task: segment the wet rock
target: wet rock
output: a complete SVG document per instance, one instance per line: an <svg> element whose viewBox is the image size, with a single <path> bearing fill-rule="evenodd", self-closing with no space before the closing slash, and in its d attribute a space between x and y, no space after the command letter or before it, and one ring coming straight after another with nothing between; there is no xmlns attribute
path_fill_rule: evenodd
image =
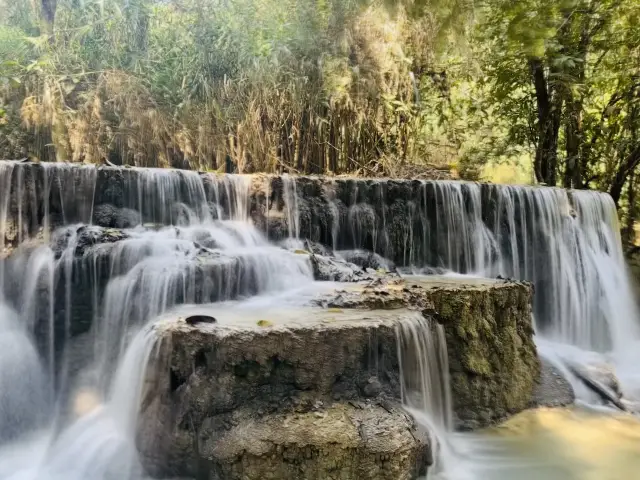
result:
<svg viewBox="0 0 640 480"><path fill-rule="evenodd" d="M100 204L94 210L93 218L95 224L103 227L118 228L132 228L141 223L140 213L127 208L119 208L109 204Z"/></svg>
<svg viewBox="0 0 640 480"><path fill-rule="evenodd" d="M617 377L616 378L613 367L605 363L588 363L582 364L572 363L568 363L567 366L569 370L604 402L607 404L611 404L623 411L626 411L626 405L621 401L622 395Z"/></svg>
<svg viewBox="0 0 640 480"><path fill-rule="evenodd" d="M362 390L364 396L370 398L374 398L378 396L382 391L382 386L379 380L375 377L371 377L366 383L363 387Z"/></svg>
<svg viewBox="0 0 640 480"><path fill-rule="evenodd" d="M305 240L304 244L307 251L316 255L319 255L327 257L331 257L335 256L333 251L328 247L318 242L314 242L309 240Z"/></svg>
<svg viewBox="0 0 640 480"><path fill-rule="evenodd" d="M575 399L575 394L571 385L559 369L546 359L540 358L540 376L535 386L531 402L531 408L542 407L557 407L570 405L574 403Z"/></svg>
<svg viewBox="0 0 640 480"><path fill-rule="evenodd" d="M369 269L378 270L395 271L396 267L392 261L385 259L380 255L370 251L360 250L348 250L337 252L337 255L346 261L357 265L365 270Z"/></svg>
<svg viewBox="0 0 640 480"><path fill-rule="evenodd" d="M498 281L489 279L469 282L464 279L434 277L414 282L380 276L361 288L345 289L317 302L330 308L389 309L407 307L418 310L444 326L447 342L453 401L457 427L461 429L474 429L490 425L528 407L539 373L539 363L533 338L533 327L531 321L531 287L528 283Z"/></svg>
<svg viewBox="0 0 640 480"><path fill-rule="evenodd" d="M77 237L77 244L75 252L76 255L82 255L90 248L96 245L116 243L130 237L127 233L119 229L111 228L102 228L98 227L82 226L76 231Z"/></svg>
<svg viewBox="0 0 640 480"><path fill-rule="evenodd" d="M202 432L202 438L209 438L201 446L200 454L212 467L219 477L230 480L251 478L270 479L283 479L287 478L323 480L329 478L349 480L371 479L376 480L398 479L403 480L413 479L425 473L430 451L426 436L417 431L411 419L398 409L390 411L374 405L356 408L348 404L338 404L318 412L282 414L262 418L246 417L238 420L235 426L218 437Z"/></svg>
<svg viewBox="0 0 640 480"><path fill-rule="evenodd" d="M54 234L51 240L52 248L57 259L60 258L64 251L71 246L74 248L73 255L81 257L93 247L104 244L112 244L129 238L129 235L123 230L112 228L106 228L98 226L85 225L78 227L72 226L57 230Z"/></svg>
<svg viewBox="0 0 640 480"><path fill-rule="evenodd" d="M574 367L583 372L584 375L589 377L608 388L618 399L622 398L622 393L619 381L615 373L615 370L613 366L604 362L602 363L592 363L576 366Z"/></svg>
<svg viewBox="0 0 640 480"><path fill-rule="evenodd" d="M334 257L333 258L311 253L310 259L313 269L315 279L321 281L354 282L374 278L371 274L366 272L360 267L356 265Z"/></svg>

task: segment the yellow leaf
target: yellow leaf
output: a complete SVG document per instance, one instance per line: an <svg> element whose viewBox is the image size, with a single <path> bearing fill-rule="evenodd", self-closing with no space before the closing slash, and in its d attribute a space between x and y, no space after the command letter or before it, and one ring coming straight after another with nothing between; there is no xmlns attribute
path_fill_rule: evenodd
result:
<svg viewBox="0 0 640 480"><path fill-rule="evenodd" d="M273 326L273 322L272 322L268 320L259 320L258 322L257 320L257 325L261 327L269 327Z"/></svg>
<svg viewBox="0 0 640 480"><path fill-rule="evenodd" d="M327 311L330 313L343 313L343 310L338 308L329 308Z"/></svg>

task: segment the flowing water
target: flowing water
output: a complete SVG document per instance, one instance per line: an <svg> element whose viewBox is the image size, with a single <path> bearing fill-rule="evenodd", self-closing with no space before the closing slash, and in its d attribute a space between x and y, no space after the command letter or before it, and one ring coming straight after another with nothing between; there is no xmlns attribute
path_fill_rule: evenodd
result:
<svg viewBox="0 0 640 480"><path fill-rule="evenodd" d="M294 177L283 177L283 197L289 250L268 241L252 221L251 177L205 175L194 172L132 168L119 171L122 182L111 185L100 170L90 166L46 165L37 171L19 163L0 162L0 479L99 479L140 479L142 474L132 439L148 360L157 347L157 318L175 305L209 303L249 297L272 304L308 297L320 291L307 256L291 251L302 246L303 213L310 209ZM466 275L514 277L536 283L535 315L542 353L561 364L600 361L613 365L626 396L640 399L639 349L639 317L623 259L615 206L608 196L592 192L568 192L561 189L478 185L458 182L422 182L402 208L407 220L399 229L393 224L395 212L385 207L390 194L382 183L374 183L375 199L365 197L357 182L344 216L332 182L325 183L328 243L334 250L367 249L385 256L395 244L394 259L415 274L437 270ZM573 440L560 437L565 428L601 429L597 419L574 416L561 419L553 429L548 423L511 443L498 434L478 437L453 435L446 348L441 327L425 320L407 324L398 331L406 407L437 441L439 456L431 475L447 479L588 478L569 466ZM534 449L551 438L567 452ZM101 195L119 201L117 215L110 211ZM545 455L552 455L563 465L546 467ZM93 226L96 220L113 228ZM580 397L580 384L572 377ZM585 391L583 401L593 403Z"/></svg>
<svg viewBox="0 0 640 480"><path fill-rule="evenodd" d="M41 236L51 238L52 242L27 242L22 219L15 224L9 222L10 191L19 197L27 195L21 165L1 163L0 180L5 188L0 196L0 236L4 252L6 238L13 238L18 246L9 259L0 262L0 414L0 479L33 480L141 479L142 472L133 443L145 369L156 342L156 317L177 303L203 303L302 287L312 282L312 272L307 258L271 245L248 219L248 178L230 176L213 179L209 198L197 173L139 170L124 198L134 226L116 232L90 226L97 169L62 167L53 178L46 167L44 184L57 189L65 226Z"/></svg>

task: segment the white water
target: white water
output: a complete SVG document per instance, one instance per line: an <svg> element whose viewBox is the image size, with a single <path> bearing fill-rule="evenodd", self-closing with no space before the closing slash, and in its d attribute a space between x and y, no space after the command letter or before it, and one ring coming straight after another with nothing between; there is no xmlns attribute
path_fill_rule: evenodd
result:
<svg viewBox="0 0 640 480"><path fill-rule="evenodd" d="M78 406L78 417L73 419L59 432L46 425L23 436L16 442L0 446L0 478L11 480L67 480L110 479L135 480L141 478L142 472L134 442L138 406L141 399L144 373L155 343L153 328L145 327L135 336L118 366L109 398L102 400L93 397L90 392L84 397L78 397L78 401L86 403ZM2 412L11 417L15 412Z"/></svg>
<svg viewBox="0 0 640 480"><path fill-rule="evenodd" d="M0 252L6 248L5 238L13 239L19 247L7 262L0 259L0 480L137 480L143 476L135 445L138 410L143 392L145 370L156 344L154 319L177 303L204 303L260 294L277 296L278 292L305 288L313 283L308 257L270 245L249 219L249 178L240 176L210 177L208 195L198 173L135 169L125 172L127 191L138 193L124 202L137 216L135 223L150 222L154 225L125 228L116 242L103 241L114 232L73 222L91 223L97 169L47 166L43 172L47 194L60 201L64 226L52 232L44 231L42 237L52 242L24 241L35 232L25 223L24 205L38 202L20 164L0 163L0 212ZM10 193L34 200L11 205ZM92 238L103 239L94 246Z"/></svg>
<svg viewBox="0 0 640 480"><path fill-rule="evenodd" d="M429 437L434 461L428 472L428 478L437 478L450 470L449 464L452 456L449 443L449 435L453 430L453 411L450 385L448 359L444 327L417 314L412 320L398 323L397 332L398 352L400 364L401 392L403 405Z"/></svg>
<svg viewBox="0 0 640 480"><path fill-rule="evenodd" d="M353 202L348 208L349 228L341 230L340 241L358 248L367 245L383 255L391 255L411 267L410 272L419 274L434 271L493 278L499 276L531 281L535 284L534 307L538 338L544 339L547 346L554 345L554 356L573 361L581 361L575 354L576 348L613 365L628 394L640 400L640 376L635 367L640 361L640 316L623 256L615 205L609 195L587 191L567 191L562 189L489 185L447 181L443 182L422 182L411 201L406 204L401 232L404 239L402 250L398 251L389 244L389 236L399 233L389 228L390 219L381 206L387 204L385 184L379 184L368 197L368 203L363 203L357 184L352 195Z"/></svg>
<svg viewBox="0 0 640 480"><path fill-rule="evenodd" d="M94 167L48 166L44 167L44 194L60 205L64 227L50 233L50 201L44 202L44 232L35 231L29 220L37 210L37 195L21 165L1 162L0 171L0 256L9 248L6 239L22 245L10 262L0 260L0 423L0 479L136 479L141 475L132 440L146 361L153 351L153 330L142 326L177 303L204 303L260 294L257 300L276 301L282 292L315 291L307 258L271 245L251 223L248 176L205 176L192 172L134 169L123 170L125 190L116 195L133 215L122 241L82 246L86 234L99 235L101 230L77 225L91 223L98 171ZM456 182L422 182L419 196L406 204L408 222L398 231L391 231L392 214L378 207L386 202L383 192L375 201L365 202L356 191L343 224L331 187L326 193L332 223L329 227L334 247L367 248L384 254L393 236L402 235L403 249L395 259L416 268L435 267L466 275L515 277L536 283L535 309L543 354L561 363L606 360L614 366L626 395L640 399L638 314L622 256L615 208L609 196L595 193L521 187L486 187ZM488 445L451 435L451 411L440 327L423 324L399 333L399 349L404 353L405 403L416 419L438 439L440 456L431 474L451 479L482 478L478 455L493 458ZM285 215L292 246L299 246L302 224L300 217L302 197L293 178L284 178ZM88 298L76 298L75 277L84 279ZM76 319L84 313L91 327L76 336ZM596 402L576 381L577 394L586 402ZM54 246L30 241L29 237L51 238ZM11 194L26 201L11 204Z"/></svg>

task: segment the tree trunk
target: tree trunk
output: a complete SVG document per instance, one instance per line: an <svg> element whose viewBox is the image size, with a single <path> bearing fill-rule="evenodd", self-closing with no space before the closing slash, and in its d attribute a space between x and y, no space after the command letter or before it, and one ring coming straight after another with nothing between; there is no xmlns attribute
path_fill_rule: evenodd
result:
<svg viewBox="0 0 640 480"><path fill-rule="evenodd" d="M562 107L562 100L553 87L549 85L545 76L543 64L541 58L531 58L529 62L532 78L535 90L538 114L538 140L534 164L534 169L537 181L552 186L556 185L557 153L558 137Z"/></svg>
<svg viewBox="0 0 640 480"><path fill-rule="evenodd" d="M625 246L634 245L635 241L635 224L637 207L636 209L635 187L636 189L635 181L636 173L632 172L629 176L627 194L628 206L625 231L624 230L623 241Z"/></svg>
<svg viewBox="0 0 640 480"><path fill-rule="evenodd" d="M55 15L57 6L57 0L41 0L41 12L43 23L44 33L48 35L53 35L53 28L55 19Z"/></svg>
<svg viewBox="0 0 640 480"><path fill-rule="evenodd" d="M617 207L618 206L624 185L627 179L633 172L640 163L640 144L636 144L632 149L628 156L622 161L617 170L610 187L609 192Z"/></svg>
<svg viewBox="0 0 640 480"><path fill-rule="evenodd" d="M573 99L573 94L566 105L566 115L567 117L565 126L566 148L566 162L563 183L564 188L581 188L582 170L582 163L580 153L581 152L582 132L581 118L582 116L582 101Z"/></svg>

